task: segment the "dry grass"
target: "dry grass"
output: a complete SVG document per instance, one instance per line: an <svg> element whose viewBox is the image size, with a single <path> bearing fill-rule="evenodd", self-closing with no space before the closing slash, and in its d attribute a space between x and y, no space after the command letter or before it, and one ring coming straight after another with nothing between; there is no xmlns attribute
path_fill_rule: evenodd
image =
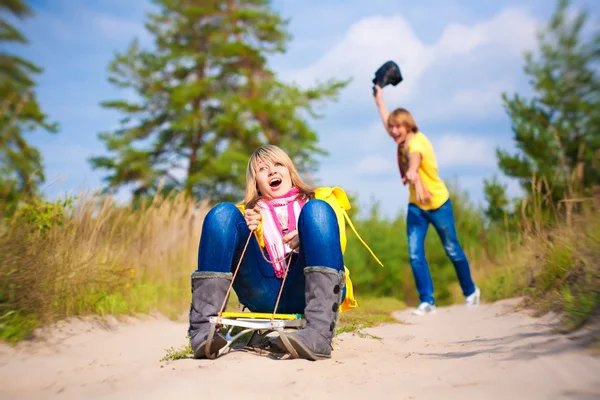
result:
<svg viewBox="0 0 600 400"><path fill-rule="evenodd" d="M37 202L23 209L0 233L0 338L13 343L27 336L39 325L67 317L88 314L111 315L143 313L157 310L171 316L179 315L189 304L189 274L195 269L198 243L202 224L207 208L180 195L169 198L156 197L152 203L137 209L117 205L112 198L86 193L73 203L53 203Z"/></svg>
<svg viewBox="0 0 600 400"><path fill-rule="evenodd" d="M535 308L540 315L552 310L563 317L561 330L571 331L584 325L600 308L600 226L600 216L597 210L590 204L565 201L554 207L548 201L551 191L548 185L534 182L534 195L528 204L524 202L521 211L523 216L518 220L519 228L519 241L514 245L507 248L505 256L493 263L480 266L476 278L483 282L482 287L484 298L490 301L517 296L525 296L524 306Z"/></svg>

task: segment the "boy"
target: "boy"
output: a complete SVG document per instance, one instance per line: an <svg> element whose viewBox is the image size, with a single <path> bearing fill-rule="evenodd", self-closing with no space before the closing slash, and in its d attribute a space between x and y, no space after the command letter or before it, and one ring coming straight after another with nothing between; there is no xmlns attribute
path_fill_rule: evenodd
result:
<svg viewBox="0 0 600 400"><path fill-rule="evenodd" d="M421 303L413 313L417 315L423 315L435 312L434 290L430 272L425 256L424 243L429 224L433 225L441 240L447 255L453 263L467 306L478 306L480 298L480 290L473 283L467 258L459 243L456 232L453 210L447 187L439 177L435 155L431 143L419 129L413 117L406 109L398 108L389 114L383 100L383 89L376 85L374 99L385 129L398 146L398 161L403 184L409 183L409 202L406 222L410 263Z"/></svg>

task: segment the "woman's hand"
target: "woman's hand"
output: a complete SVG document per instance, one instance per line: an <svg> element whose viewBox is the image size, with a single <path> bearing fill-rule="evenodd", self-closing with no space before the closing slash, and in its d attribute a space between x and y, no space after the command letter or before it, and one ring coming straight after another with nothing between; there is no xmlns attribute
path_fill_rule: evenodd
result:
<svg viewBox="0 0 600 400"><path fill-rule="evenodd" d="M288 244L292 250L295 250L299 248L299 241L298 232L299 231L295 230L291 232L290 232L284 236L283 237L282 239L284 244Z"/></svg>
<svg viewBox="0 0 600 400"><path fill-rule="evenodd" d="M260 223L262 217L258 209L254 208L255 209L245 209L244 213L244 217L247 223L248 227L251 232L255 231L258 227Z"/></svg>

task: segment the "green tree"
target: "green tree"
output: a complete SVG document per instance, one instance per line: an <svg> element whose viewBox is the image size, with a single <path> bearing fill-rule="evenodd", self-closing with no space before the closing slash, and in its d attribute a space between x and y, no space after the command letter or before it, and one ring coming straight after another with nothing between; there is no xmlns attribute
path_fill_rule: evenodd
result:
<svg viewBox="0 0 600 400"><path fill-rule="evenodd" d="M41 72L41 68L18 56L2 50L0 56L0 217L12 214L19 201L29 196L36 195L39 184L44 181L42 159L38 150L26 141L25 134L40 128L52 133L56 132L58 128L56 124L48 122L48 117L40 108L34 91L35 83L32 76ZM9 44L26 45L28 41L23 34L3 17L6 13L20 19L32 16L32 9L21 0L3 0L0 4L0 43L3 49Z"/></svg>
<svg viewBox="0 0 600 400"><path fill-rule="evenodd" d="M484 179L484 196L488 205L484 212L490 222L495 223L502 221L506 213L510 212L508 209L509 203L506 192L506 186L500 183L496 175L494 175L491 180Z"/></svg>
<svg viewBox="0 0 600 400"><path fill-rule="evenodd" d="M309 171L316 167L315 155L326 153L317 146L318 137L305 120L306 115L319 117L314 104L320 100L334 99L347 82L331 80L306 90L279 81L267 65L267 56L285 52L290 36L285 30L287 22L269 8L269 0L179 0L154 0L161 10L158 14L150 14L146 27L155 39L155 49L143 50L136 38L124 54L118 54L110 66L110 82L134 92L137 98L133 101L107 101L102 106L118 110L125 115L119 130L98 134L109 150L109 155L90 159L92 166L110 171L106 179L110 187L117 188L127 185L133 188L134 198L155 194L162 182L164 190L183 190L197 197L217 200L231 200L241 195L249 153L264 143L276 144L285 149L302 170Z"/></svg>
<svg viewBox="0 0 600 400"><path fill-rule="evenodd" d="M515 142L519 151L514 155L497 148L499 167L506 175L518 179L526 193L532 194L532 179L547 183L546 191L551 191L554 203L563 199L590 194L594 185L599 183L600 176L598 170L593 167L594 154L600 146L600 84L597 65L600 60L600 33L596 30L586 38L584 27L588 17L587 10L580 11L574 16L568 12L569 0L560 0L554 13L545 29L538 33L539 51L535 56L532 52L526 53L524 70L530 81L535 93L532 98L527 99L517 94L509 98L506 93L502 95L507 112L511 119ZM494 191L489 185L485 192Z"/></svg>

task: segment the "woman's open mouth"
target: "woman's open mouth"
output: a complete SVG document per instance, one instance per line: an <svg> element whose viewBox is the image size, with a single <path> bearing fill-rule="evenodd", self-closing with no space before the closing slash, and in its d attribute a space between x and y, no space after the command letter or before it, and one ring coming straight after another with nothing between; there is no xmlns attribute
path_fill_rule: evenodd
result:
<svg viewBox="0 0 600 400"><path fill-rule="evenodd" d="M273 189L278 189L282 182L282 179L278 177L271 179L269 182L270 187Z"/></svg>

